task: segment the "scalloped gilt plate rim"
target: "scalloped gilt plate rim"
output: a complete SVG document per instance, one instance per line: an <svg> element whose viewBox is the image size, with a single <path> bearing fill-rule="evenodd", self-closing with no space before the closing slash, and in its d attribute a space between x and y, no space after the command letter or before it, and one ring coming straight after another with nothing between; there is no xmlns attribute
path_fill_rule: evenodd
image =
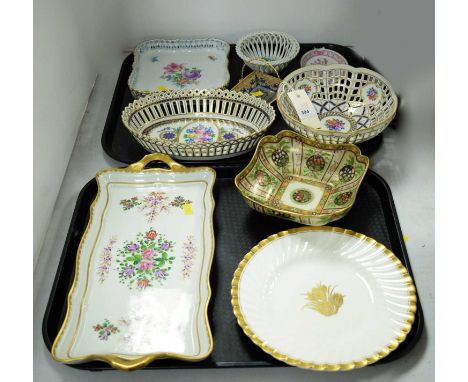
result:
<svg viewBox="0 0 468 382"><path fill-rule="evenodd" d="M410 275L407 270L398 258L387 248L382 244L367 236L348 229L329 226L323 226L319 227L303 227L291 229L274 234L261 241L246 254L239 264L234 274L231 285L231 301L238 324L246 335L258 346L265 352L279 360L296 367L320 371L345 371L363 367L376 362L385 357L391 352L395 350L406 338L412 327L415 317L417 306L416 288ZM337 233L360 239L368 243L373 247L379 249L381 254L389 259L393 264L401 273L401 280L406 283L408 295L408 309L405 323L398 334L393 338L389 338L388 344L380 349L376 349L375 353L362 359L343 363L322 363L306 362L293 356L282 353L280 349L272 344L270 345L267 338L262 338L254 331L246 320L243 311L242 303L239 297L239 292L242 282L242 275L249 266L249 262L257 256L261 255L263 248L275 241L287 236L293 237L297 234L319 232L321 231ZM250 293L254 294L257 290Z"/></svg>

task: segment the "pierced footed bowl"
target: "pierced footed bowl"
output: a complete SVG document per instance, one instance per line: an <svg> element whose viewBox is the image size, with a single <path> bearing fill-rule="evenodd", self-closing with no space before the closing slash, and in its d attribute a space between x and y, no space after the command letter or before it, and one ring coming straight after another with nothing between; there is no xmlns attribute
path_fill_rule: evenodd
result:
<svg viewBox="0 0 468 382"><path fill-rule="evenodd" d="M250 163L235 177L235 185L250 207L260 212L307 225L316 226L324 225L341 218L348 213L354 203L359 187L368 168L368 158L362 155L358 147L351 144L332 145L315 142L290 131L283 131L275 136L266 136L261 139Z"/></svg>
<svg viewBox="0 0 468 382"><path fill-rule="evenodd" d="M298 41L292 36L286 33L271 31L267 31L248 34L239 39L236 45L236 51L238 55L244 62L248 66L253 70L267 73L271 73L284 69L296 57L299 52L300 46Z"/></svg>
<svg viewBox="0 0 468 382"><path fill-rule="evenodd" d="M168 154L177 159L196 160L215 160L240 155L254 149L259 140L273 121L275 116L274 108L261 99L241 92L217 89L196 90L182 90L153 93L128 105L122 112L122 120L125 126L139 143L150 152L158 152Z"/></svg>
<svg viewBox="0 0 468 382"><path fill-rule="evenodd" d="M336 144L349 143L358 143L371 139L383 131L395 117L398 103L397 97L390 84L384 77L374 71L363 68L356 68L346 65L313 65L299 69L289 74L279 86L277 96L278 107L285 121L292 129L305 136L319 142ZM321 121L321 127L313 128L302 123L299 118L296 111L289 98L288 91L304 89L310 98Z"/></svg>

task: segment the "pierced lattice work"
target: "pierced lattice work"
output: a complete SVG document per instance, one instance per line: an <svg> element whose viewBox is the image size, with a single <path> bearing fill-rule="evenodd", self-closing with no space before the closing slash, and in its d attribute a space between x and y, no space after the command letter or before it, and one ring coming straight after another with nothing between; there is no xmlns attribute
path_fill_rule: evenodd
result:
<svg viewBox="0 0 468 382"><path fill-rule="evenodd" d="M356 68L346 65L334 65L326 66L314 65L297 70L288 75L279 86L277 100L279 109L286 123L294 130L318 142L339 144L344 143L359 143L370 139L382 132L392 120L396 114L398 101L394 91L388 81L376 72L363 68ZM340 104L344 102L347 106L345 112L352 118L358 121L349 131L343 132L328 130L326 128L314 129L301 123L296 111L286 93L298 89L304 89L316 107L319 117L322 117L323 109L317 105L329 104Z"/></svg>
<svg viewBox="0 0 468 382"><path fill-rule="evenodd" d="M272 31L270 32L260 32L248 34L239 39L236 45L236 51L239 56L252 70L267 73L272 73L284 69L299 52L300 46L298 41L293 37L285 33Z"/></svg>
<svg viewBox="0 0 468 382"><path fill-rule="evenodd" d="M244 93L226 90L205 90L182 90L154 93L139 99L128 105L122 112L122 119L125 126L140 144L148 151L165 153L174 157L194 160L211 159L217 159L221 157L240 155L254 148L274 119L275 115L274 108L262 100ZM184 142L179 139L177 130L169 127L179 122L183 127L202 121L207 125L196 132L197 125L187 134ZM223 138L220 131L213 132L210 128L216 129L219 125L221 130L224 123L229 125L230 129ZM151 136L150 132L157 128L159 132L159 136ZM243 134L235 135L238 130L242 129Z"/></svg>

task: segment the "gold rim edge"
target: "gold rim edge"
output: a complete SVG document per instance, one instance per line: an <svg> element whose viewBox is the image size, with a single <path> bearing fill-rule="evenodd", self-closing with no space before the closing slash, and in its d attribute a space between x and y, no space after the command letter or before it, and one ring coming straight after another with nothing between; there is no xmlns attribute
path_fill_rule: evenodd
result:
<svg viewBox="0 0 468 382"><path fill-rule="evenodd" d="M352 151L356 156L356 160L361 160L366 165L364 173L356 188L356 194L362 183L369 166L369 158L361 153L359 147L351 143L334 144L322 143L313 140L307 137L302 136L294 131L287 130L283 130L275 135L266 135L259 140L253 156L248 165L237 174L234 180L236 187L243 197L256 204L269 209L294 216L319 218L324 217L330 217L332 219L338 215L345 214L354 206L355 199L351 205L337 210L335 212L328 214L312 214L300 213L272 207L254 199L243 190L239 184L241 178L244 178L257 162L261 147L265 143L277 143L284 137L288 137L297 139L303 142L322 149L343 149Z"/></svg>
<svg viewBox="0 0 468 382"><path fill-rule="evenodd" d="M215 206L215 202L213 193L213 189L216 179L216 171L211 168L206 166L186 167L171 159L171 162L178 166L173 169L156 168L142 169L136 169L133 165L143 162L146 157L154 157L159 160L164 157L170 157L164 154L148 154L139 161L124 168L108 168L98 171L95 176L98 190L95 198L91 204L89 210L90 218L82 237L78 248L75 263L75 274L73 282L67 297L67 310L64 320L56 337L53 342L50 353L53 359L60 363L73 363L90 360L96 360L105 362L116 369L124 371L133 371L144 367L156 360L168 358L176 359L194 362L203 360L210 356L214 348L214 342L208 316L209 304L211 300L212 291L210 283L210 274L214 256L215 246L214 227L213 223ZM211 254L208 263L206 279L207 283L207 297L206 297L204 318L209 340L209 347L207 352L199 356L185 356L177 353L165 352L153 353L130 360L124 358L117 354L101 355L92 354L81 357L66 359L62 359L56 356L56 348L68 322L71 308L71 300L78 278L79 262L83 243L86 238L93 219L93 214L95 205L101 193L101 188L98 179L102 174L110 172L136 173L145 172L162 172L172 172L187 173L201 171L206 171L212 174L213 180L210 189L211 200L212 204L211 213L211 239L213 244Z"/></svg>
<svg viewBox="0 0 468 382"><path fill-rule="evenodd" d="M239 264L234 274L231 284L231 302L238 324L246 335L258 346L265 352L279 360L296 367L321 371L345 371L363 367L376 362L385 357L397 348L406 338L412 327L414 321L417 308L416 288L411 277L406 268L393 252L382 244L367 236L349 229L343 229L338 227L328 226L314 227L306 226L282 231L272 235L261 241L246 254ZM246 322L241 311L238 298L238 289L240 277L245 267L251 259L262 247L279 238L291 234L305 231L327 231L338 232L364 240L381 250L391 260L400 271L407 285L409 296L408 295L409 305L407 319L400 333L386 346L372 355L361 360L347 363L337 364L319 364L301 361L283 354L267 345L266 342L259 338Z"/></svg>

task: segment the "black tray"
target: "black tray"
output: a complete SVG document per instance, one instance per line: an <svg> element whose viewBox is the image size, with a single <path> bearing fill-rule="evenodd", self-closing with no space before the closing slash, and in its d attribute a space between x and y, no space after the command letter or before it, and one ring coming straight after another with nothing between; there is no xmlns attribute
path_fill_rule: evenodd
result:
<svg viewBox="0 0 468 382"><path fill-rule="evenodd" d="M139 160L148 153L133 137L123 124L121 118L122 110L134 100L128 87L127 82L132 69L133 54L129 54L123 62L110 107L101 140L104 151L112 158L118 161L129 164ZM300 68L300 59L304 53L313 48L325 47L336 51L343 55L351 66L368 68L377 71L368 60L361 57L349 47L339 45L323 43L316 43L312 44L301 44L300 52L287 68L279 73L283 79L287 73ZM239 82L243 62L236 54L234 45L231 45L229 56L230 88ZM243 155L214 162L199 162L200 165L208 165L215 168L235 164L246 165L253 155L253 151ZM358 145L364 155L370 155L378 149L382 142L382 133L376 137ZM276 119L269 129L267 134L274 134L289 128L282 118L275 103L273 105L276 111ZM395 126L397 121L395 118L390 126ZM245 76L251 70L246 67Z"/></svg>
<svg viewBox="0 0 468 382"><path fill-rule="evenodd" d="M232 168L217 170L217 178L214 189L215 205L214 225L216 246L210 279L213 292L209 307L209 317L214 339L214 350L209 358L201 362L188 362L176 360L159 360L148 365L148 369L173 368L193 368L286 366L261 350L247 338L237 324L230 301L231 280L234 272L243 256L257 243L270 235L299 225L295 223L261 214L249 208L235 187L232 176L240 170ZM385 181L373 171L368 171L361 186L354 206L347 216L332 225L354 230L374 238L392 250L412 275L411 267L404 243L390 189ZM77 248L89 218L89 208L97 193L97 185L94 179L89 181L79 194L43 321L43 338L49 350L62 324L67 306L66 299L73 279ZM412 328L406 340L393 352L374 365L390 362L403 356L412 349L419 339L424 326L422 309L418 299L416 317ZM97 370L112 369L106 363L97 361L69 366L80 369Z"/></svg>

